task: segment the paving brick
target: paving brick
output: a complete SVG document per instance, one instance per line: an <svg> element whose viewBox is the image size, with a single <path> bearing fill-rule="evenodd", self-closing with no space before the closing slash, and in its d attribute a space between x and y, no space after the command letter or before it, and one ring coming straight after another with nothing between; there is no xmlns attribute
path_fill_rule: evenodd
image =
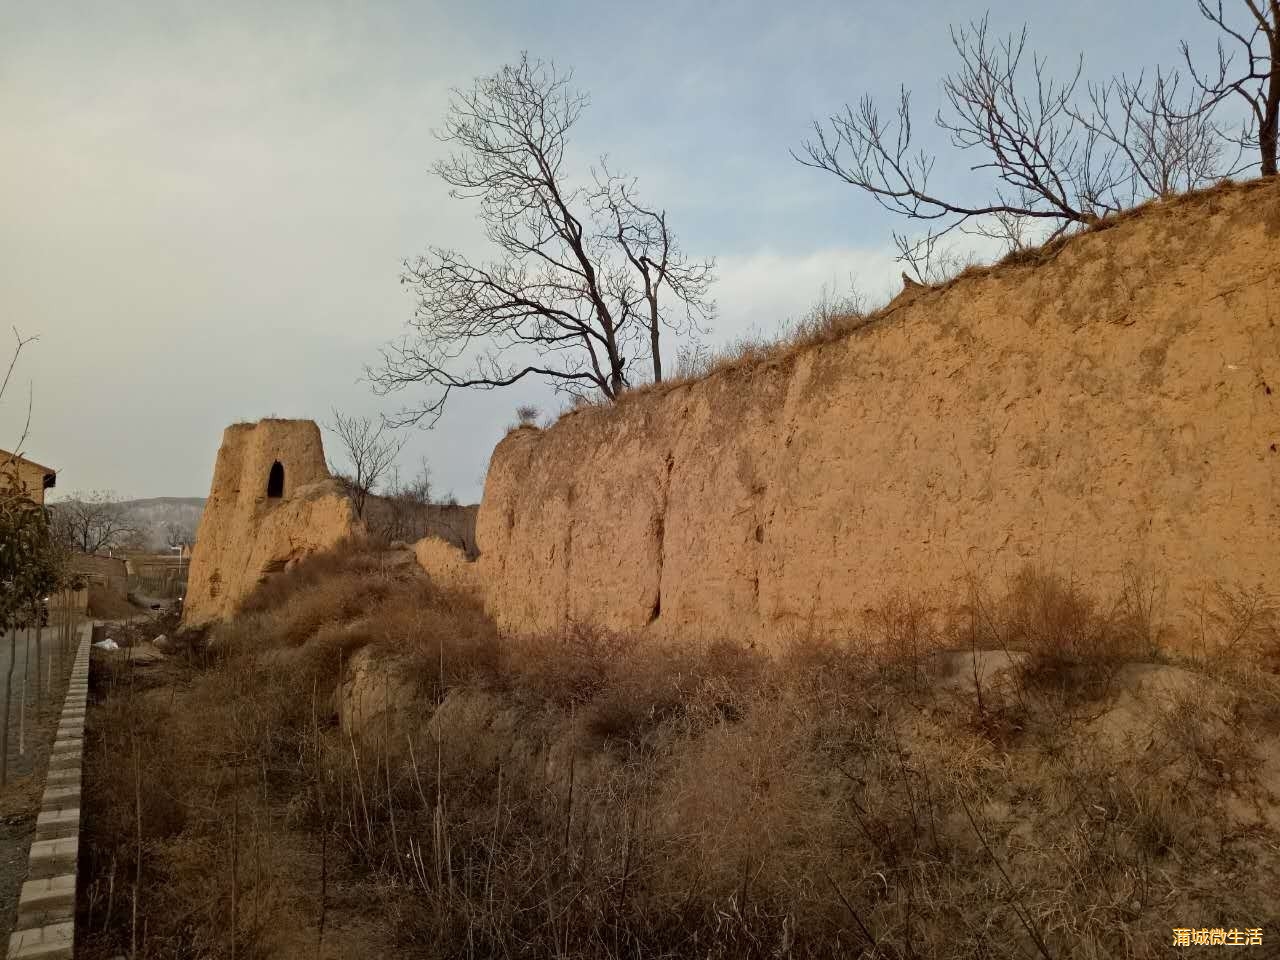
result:
<svg viewBox="0 0 1280 960"><path fill-rule="evenodd" d="M53 811L43 811L38 814L36 826L36 837L41 840L50 840L67 837L77 837L79 829L79 806Z"/></svg>
<svg viewBox="0 0 1280 960"><path fill-rule="evenodd" d="M42 809L56 809L69 804L78 805L81 792L79 782L72 785L60 785L48 784L42 796Z"/></svg>
<svg viewBox="0 0 1280 960"><path fill-rule="evenodd" d="M70 750L51 754L49 761L49 771L60 769L74 768L78 770L81 763L82 755L80 750Z"/></svg>
<svg viewBox="0 0 1280 960"><path fill-rule="evenodd" d="M39 814L52 813L67 810L78 810L80 805L78 788L72 796L48 798L48 790L42 798Z"/></svg>
<svg viewBox="0 0 1280 960"><path fill-rule="evenodd" d="M46 786L51 787L65 787L74 785L78 790L81 780L81 771L79 765L60 768L50 769L46 777Z"/></svg>
<svg viewBox="0 0 1280 960"><path fill-rule="evenodd" d="M72 919L75 905L76 876L73 872L45 879L28 881L23 884L18 904L18 929L30 929L53 923Z"/></svg>
<svg viewBox="0 0 1280 960"><path fill-rule="evenodd" d="M55 872L60 873L75 869L78 851L78 837L36 840L31 844L30 861L32 873L39 867L48 876L50 868L58 868Z"/></svg>
<svg viewBox="0 0 1280 960"><path fill-rule="evenodd" d="M10 960L62 960L71 958L74 944L74 922L66 921L37 928L15 932L10 937L8 956Z"/></svg>

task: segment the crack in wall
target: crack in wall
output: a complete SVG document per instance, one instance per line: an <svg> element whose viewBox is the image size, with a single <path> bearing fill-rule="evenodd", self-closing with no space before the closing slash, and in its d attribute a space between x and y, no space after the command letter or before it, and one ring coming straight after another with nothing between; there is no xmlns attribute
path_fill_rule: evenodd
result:
<svg viewBox="0 0 1280 960"><path fill-rule="evenodd" d="M574 485L570 484L567 490L566 501L566 514L567 520L564 547L564 564L565 572L563 596L563 623L573 623L572 612L572 605L573 577L572 572L574 527L575 523L574 508L576 497L576 490Z"/></svg>
<svg viewBox="0 0 1280 960"><path fill-rule="evenodd" d="M665 541L666 519L674 460L672 452L668 451L665 458L665 472L661 488L661 502L657 513L655 534L657 551L655 598L647 622L651 624L658 620L661 614L662 587L665 553Z"/></svg>

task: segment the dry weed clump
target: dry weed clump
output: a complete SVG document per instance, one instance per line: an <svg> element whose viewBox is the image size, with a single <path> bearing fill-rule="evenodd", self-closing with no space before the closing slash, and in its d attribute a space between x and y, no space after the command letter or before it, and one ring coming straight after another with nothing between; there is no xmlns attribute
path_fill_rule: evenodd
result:
<svg viewBox="0 0 1280 960"><path fill-rule="evenodd" d="M1024 573L1004 596L976 600L949 625L922 602L886 601L847 642L801 637L772 658L731 641L689 647L577 628L520 642L501 641L473 598L441 591L412 571L355 549L299 567L305 590L283 577L264 586L242 616L157 668L96 668L85 774L84 876L93 878L78 918L88 959L132 951L137 957L493 957L906 958L1163 956L1171 925L1256 927L1275 914L1280 878L1280 819L1275 818L1280 729L1249 705L1277 692L1265 678L1168 666L1147 656L1162 621L1149 590L1103 605L1046 573ZM339 724L340 673L360 648L419 693L393 717L385 710L356 729ZM1019 728L973 722L1002 708Z"/></svg>
<svg viewBox="0 0 1280 960"><path fill-rule="evenodd" d="M779 359L804 348L833 341L871 322L880 315L882 308L871 309L867 298L855 290L839 295L832 288L824 287L818 298L805 314L784 324L778 334L748 333L713 350L701 344L687 347L678 354L672 375L658 385L648 384L629 391L629 395L654 387L666 388L706 378L716 372L742 366L750 367L771 360Z"/></svg>
<svg viewBox="0 0 1280 960"><path fill-rule="evenodd" d="M1105 695L1117 670L1128 662L1161 660L1164 631L1162 595L1136 567L1125 570L1116 598L1107 604L1086 593L1078 584L1030 565L1014 574L1003 597L994 601L972 586L969 601L962 609L969 622L951 627L960 636L960 645L973 649L999 650L1018 653L1017 678L1021 686L1054 692L1066 700L1095 700Z"/></svg>

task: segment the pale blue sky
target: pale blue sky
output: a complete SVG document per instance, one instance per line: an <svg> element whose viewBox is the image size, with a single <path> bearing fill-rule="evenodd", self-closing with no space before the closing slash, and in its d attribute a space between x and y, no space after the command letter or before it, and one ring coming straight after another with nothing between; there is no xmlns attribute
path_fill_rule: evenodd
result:
<svg viewBox="0 0 1280 960"><path fill-rule="evenodd" d="M34 413L28 455L60 469L59 492L110 487L124 496L205 495L223 425L268 415L326 418L331 406L369 413L399 405L372 397L360 373L411 313L412 301L397 281L401 260L432 244L486 252L470 206L449 199L427 170L443 148L429 133L440 124L449 92L527 51L571 68L593 101L573 137L575 160L584 166L603 153L639 179L645 197L666 207L689 252L719 259L717 341L775 328L813 303L823 285L856 283L873 297L891 293L898 272L888 240L897 223L862 194L789 158L814 119L867 91L891 97L900 81L914 88L920 121L932 116L942 74L954 64L946 25L983 15L986 4L928 0L911 4L794 1L786 3L73 3L4 4L0 20L0 301L5 325L42 337L24 356L16 388L0 410L0 447L10 444L33 381ZM1208 53L1215 40L1190 0L1037 2L990 6L992 26L1001 32L1029 24L1032 44L1065 74L1083 50L1090 76L1176 63L1183 36ZM401 460L407 469L426 455L439 484L468 502L479 498L487 456L522 402L557 409L549 390L531 383L495 393L456 394L437 428L414 435ZM938 175L963 190L966 174L942 149Z"/></svg>

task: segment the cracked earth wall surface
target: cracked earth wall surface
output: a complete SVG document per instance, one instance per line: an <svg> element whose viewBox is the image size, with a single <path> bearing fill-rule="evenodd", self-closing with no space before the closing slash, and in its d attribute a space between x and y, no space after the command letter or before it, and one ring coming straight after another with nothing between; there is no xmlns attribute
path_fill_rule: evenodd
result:
<svg viewBox="0 0 1280 960"><path fill-rule="evenodd" d="M184 624L199 624L230 615L262 579L280 571L294 561L364 530L351 502L327 468L319 427L311 420L266 419L255 423L234 424L225 429L217 457L210 493L200 521L192 557L183 612ZM284 467L284 483L281 497L267 497L268 477L275 461Z"/></svg>
<svg viewBox="0 0 1280 960"><path fill-rule="evenodd" d="M503 629L520 633L554 629L569 621L692 637L775 638L794 631L839 632L889 593L951 587L965 576L1000 577L1031 561L1048 564L1093 587L1110 588L1126 562L1135 562L1168 586L1170 598L1200 590L1210 578L1276 590L1280 561L1280 181L1223 188L1148 207L1068 242L1039 263L1002 265L936 289L903 293L873 324L835 341L722 370L700 381L641 392L614 406L577 410L549 429L517 428L494 450L476 530L487 603Z"/></svg>

